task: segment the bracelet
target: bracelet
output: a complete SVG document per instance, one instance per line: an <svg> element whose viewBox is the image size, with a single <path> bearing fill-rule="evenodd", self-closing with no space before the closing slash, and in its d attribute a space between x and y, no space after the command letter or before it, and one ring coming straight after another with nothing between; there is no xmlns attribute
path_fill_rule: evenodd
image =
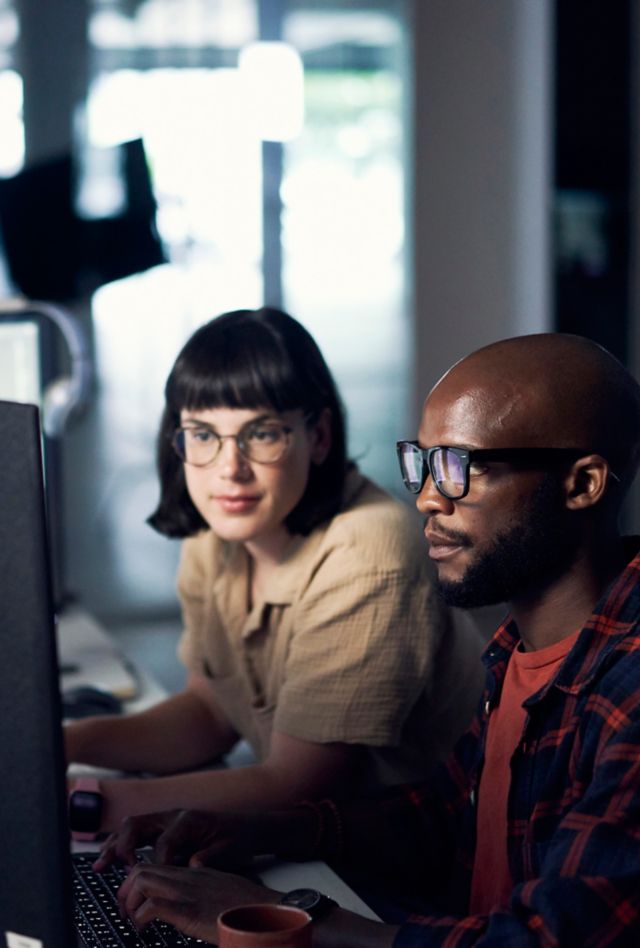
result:
<svg viewBox="0 0 640 948"><path fill-rule="evenodd" d="M320 805L323 809L324 818L323 821L323 829L326 829L326 816L330 813L333 831L329 837L333 845L331 855L339 858L343 855L344 849L344 826L341 813L337 805L332 799L327 798L320 801Z"/></svg>
<svg viewBox="0 0 640 948"><path fill-rule="evenodd" d="M336 857L342 856L344 848L344 827L342 817L338 807L333 800L326 798L317 802L305 800L296 805L296 808L303 808L311 810L317 818L316 832L308 854L311 858L320 855L330 855Z"/></svg>
<svg viewBox="0 0 640 948"><path fill-rule="evenodd" d="M299 809L303 808L312 811L316 817L317 821L315 835L307 856L302 858L314 857L318 854L324 838L324 821L323 812L318 804L312 801L305 800L297 804L294 808Z"/></svg>

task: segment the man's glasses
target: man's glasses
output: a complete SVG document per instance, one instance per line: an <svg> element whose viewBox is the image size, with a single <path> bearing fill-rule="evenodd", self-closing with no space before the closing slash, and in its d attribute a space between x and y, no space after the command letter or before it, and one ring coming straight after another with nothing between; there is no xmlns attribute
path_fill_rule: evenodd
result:
<svg viewBox="0 0 640 948"><path fill-rule="evenodd" d="M551 466L593 453L583 449L561 448L469 449L445 446L436 446L424 449L415 441L398 441L396 447L404 484L410 492L416 494L421 491L429 473L439 493L448 499L457 500L466 496L469 490L470 467L474 462L499 461L531 468ZM610 471L611 476L619 482L617 475Z"/></svg>
<svg viewBox="0 0 640 948"><path fill-rule="evenodd" d="M293 427L273 421L257 420L245 424L236 435L220 435L207 425L194 423L182 426L175 430L172 440L173 448L180 459L185 463L198 467L206 467L215 461L222 447L223 441L227 439L235 440L238 450L246 459L263 464L273 464L283 458L291 442Z"/></svg>

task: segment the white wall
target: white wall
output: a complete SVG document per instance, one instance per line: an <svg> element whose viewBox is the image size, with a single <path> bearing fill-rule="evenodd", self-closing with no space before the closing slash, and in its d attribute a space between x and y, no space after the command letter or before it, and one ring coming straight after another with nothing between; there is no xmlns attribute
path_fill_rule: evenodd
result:
<svg viewBox="0 0 640 948"><path fill-rule="evenodd" d="M548 0L413 0L412 9L414 44L414 190L409 204L413 215L413 281L414 395L412 408L414 427L426 392L452 363L472 350L502 337L550 329L551 66L551 12Z"/></svg>

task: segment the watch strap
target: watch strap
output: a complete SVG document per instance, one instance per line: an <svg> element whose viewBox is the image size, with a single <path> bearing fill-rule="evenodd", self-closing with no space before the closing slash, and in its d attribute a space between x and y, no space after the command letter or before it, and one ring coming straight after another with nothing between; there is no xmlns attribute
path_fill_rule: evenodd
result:
<svg viewBox="0 0 640 948"><path fill-rule="evenodd" d="M69 809L70 823L73 824L74 806L74 794L79 791L96 794L102 798L100 783L97 778L89 776L81 776L75 779L69 793ZM91 841L95 840L99 831L99 827L94 830L71 830L71 836L74 841Z"/></svg>

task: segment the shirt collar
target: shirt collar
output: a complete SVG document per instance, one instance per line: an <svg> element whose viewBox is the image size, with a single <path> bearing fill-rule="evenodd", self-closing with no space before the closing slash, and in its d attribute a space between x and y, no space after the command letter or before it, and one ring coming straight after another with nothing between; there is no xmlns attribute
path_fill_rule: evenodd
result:
<svg viewBox="0 0 640 948"><path fill-rule="evenodd" d="M318 549L324 538L328 525L326 521L317 527L307 536L297 535L293 537L283 559L273 570L269 578L268 589L263 601L254 605L261 607L267 604L274 605L288 605L293 602L300 590L310 569L315 563ZM366 484L366 480L354 464L349 469L345 478L341 508L337 515L353 503ZM246 552L240 544L234 545L233 558L239 567L239 561L244 564L243 568L248 570L248 560Z"/></svg>
<svg viewBox="0 0 640 948"><path fill-rule="evenodd" d="M627 555L632 557L625 568L605 591L584 626L576 642L550 684L568 693L577 693L590 683L610 654L637 623L640 616L640 537L628 537L623 539ZM516 623L511 616L507 616L494 635L483 655L482 660L498 682L503 678L510 655L519 643L520 639ZM541 697L549 689L544 689L537 697Z"/></svg>

